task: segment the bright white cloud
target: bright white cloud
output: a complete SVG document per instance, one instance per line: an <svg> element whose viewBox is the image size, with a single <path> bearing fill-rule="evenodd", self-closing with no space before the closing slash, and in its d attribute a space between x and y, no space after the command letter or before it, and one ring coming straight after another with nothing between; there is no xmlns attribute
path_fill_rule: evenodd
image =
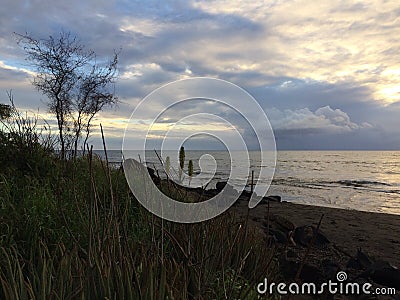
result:
<svg viewBox="0 0 400 300"><path fill-rule="evenodd" d="M275 108L268 110L268 114L273 127L275 130L284 131L291 131L307 133L339 133L348 132L359 129L373 127L367 123L359 124L352 122L346 113L339 109L333 109L329 106L318 108L315 112L314 112L307 108L292 110L287 109L282 111Z"/></svg>
<svg viewBox="0 0 400 300"><path fill-rule="evenodd" d="M34 76L35 74L35 72L32 72L32 71L25 68L21 68L9 65L8 65L3 61L0 60L0 68L7 70L18 71L16 72L21 72L25 73L30 76Z"/></svg>
<svg viewBox="0 0 400 300"><path fill-rule="evenodd" d="M154 63L147 63L145 64L137 64L129 65L125 67L125 71L121 74L121 79L133 79L137 77L141 77L145 75L150 75L155 72L160 72L161 68L158 64Z"/></svg>

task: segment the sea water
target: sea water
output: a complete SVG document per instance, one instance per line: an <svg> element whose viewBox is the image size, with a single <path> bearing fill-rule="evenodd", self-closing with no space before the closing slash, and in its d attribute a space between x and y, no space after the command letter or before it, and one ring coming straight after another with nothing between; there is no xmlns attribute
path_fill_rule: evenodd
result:
<svg viewBox="0 0 400 300"><path fill-rule="evenodd" d="M274 177L268 191L268 195L280 195L284 201L306 204L396 214L400 214L400 151L278 151ZM236 165L231 165L230 154L224 151L186 151L186 167L189 160L193 160L194 170L194 177L211 178L206 188L214 188L217 181L227 181L233 168L238 168L242 171L240 176L245 176L250 183L251 171L254 170L254 184L268 184L268 178L257 178L261 168L273 168L274 166L261 164L260 155L257 151L249 151L250 169L244 168L247 155L243 154L243 162L236 162ZM198 162L200 157L205 154L209 154L215 159L216 167L215 174L201 174ZM159 159L154 151L146 151L145 156L140 158L149 167L157 169L162 177L165 173ZM177 152L166 153L162 155L161 160L165 160L167 156L171 156L171 168L178 171ZM121 151L110 150L108 154L110 161L122 161ZM140 160L133 150L129 157ZM232 182L239 181L240 178L231 178ZM101 151L97 152L102 155ZM245 188L249 189L249 185Z"/></svg>

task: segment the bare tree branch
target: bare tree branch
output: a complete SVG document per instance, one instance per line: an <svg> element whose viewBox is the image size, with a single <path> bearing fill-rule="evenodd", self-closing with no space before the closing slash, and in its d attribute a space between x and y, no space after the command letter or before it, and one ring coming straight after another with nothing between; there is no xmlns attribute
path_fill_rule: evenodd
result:
<svg viewBox="0 0 400 300"><path fill-rule="evenodd" d="M59 134L59 141L61 149L61 156L65 159L67 150L74 150L74 155L76 155L82 132L87 132L82 146L85 150L85 144L89 136L91 123L97 113L107 106L111 106L117 103L118 99L114 94L114 86L117 75L118 52L113 57L108 63L101 65L97 63L96 54L91 50L87 50L76 38L69 33L61 32L58 37L51 36L47 39L36 39L27 33L23 34L15 33L18 43L25 51L27 59L36 72L33 83L37 90L43 93L48 99L47 105L50 112L56 115Z"/></svg>

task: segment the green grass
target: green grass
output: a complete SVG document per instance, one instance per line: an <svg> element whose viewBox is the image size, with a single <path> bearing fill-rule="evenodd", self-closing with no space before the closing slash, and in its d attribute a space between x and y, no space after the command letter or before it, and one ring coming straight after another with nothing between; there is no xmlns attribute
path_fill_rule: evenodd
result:
<svg viewBox="0 0 400 300"><path fill-rule="evenodd" d="M90 153L84 157L67 161L58 159L51 146L34 128L10 130L10 126L0 133L0 153L4 153L0 159L0 299L239 299L257 299L256 284L266 276L271 280L276 276L276 267L273 250L241 221L228 213L209 221L197 224L179 224L161 220L142 208L129 190L122 170L109 169L105 162ZM177 191L164 189L172 194Z"/></svg>

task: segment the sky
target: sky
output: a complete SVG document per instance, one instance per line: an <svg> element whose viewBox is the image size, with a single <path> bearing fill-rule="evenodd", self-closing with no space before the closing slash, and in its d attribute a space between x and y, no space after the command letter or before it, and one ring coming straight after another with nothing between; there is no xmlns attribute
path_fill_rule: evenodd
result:
<svg viewBox="0 0 400 300"><path fill-rule="evenodd" d="M278 150L400 150L400 58L400 5L398 1L293 1L289 0L275 1L134 1L130 0L54 1L2 1L0 9L0 102L7 102L7 91L12 90L16 105L22 110L37 112L46 119L55 119L46 112L46 98L31 86L34 73L12 33L28 33L37 38L45 38L58 35L62 30L77 36L86 47L95 51L100 61L112 56L115 50L119 52L119 76L116 83L116 94L120 100L119 106L102 111L95 120L96 124L102 123L109 149L120 149L125 128L134 109L143 98L157 88L175 80L193 77L212 77L229 81L241 87L253 96L267 115L272 126ZM158 121L167 127L175 125L173 116L183 116L190 109L184 107L169 112L170 117ZM200 113L205 111L205 103L191 103L190 112ZM192 143L193 147L206 148L213 144L199 138ZM240 132L251 137L243 122L232 118ZM100 148L99 129L95 126L93 138L89 141ZM149 111L164 109L162 101L150 107ZM226 115L226 108L220 107L213 111L220 116ZM200 129L192 125L187 132ZM135 132L129 132L129 138L135 138ZM205 120L200 125L208 127Z"/></svg>

